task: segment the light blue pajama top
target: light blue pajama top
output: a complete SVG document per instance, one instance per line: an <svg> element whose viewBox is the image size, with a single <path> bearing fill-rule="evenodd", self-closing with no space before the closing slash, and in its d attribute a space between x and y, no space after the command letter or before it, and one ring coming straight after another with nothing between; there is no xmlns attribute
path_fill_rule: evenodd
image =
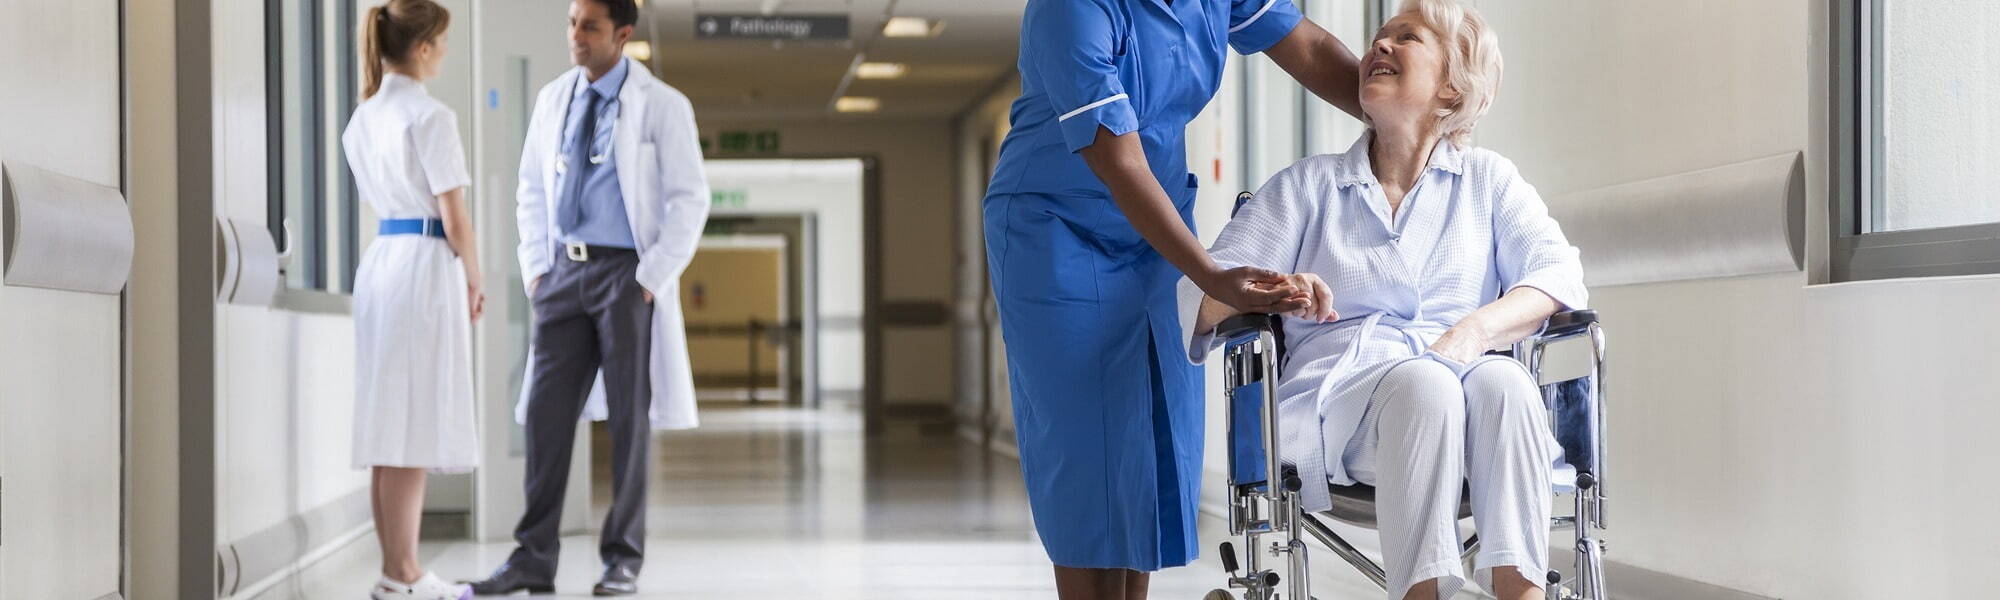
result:
<svg viewBox="0 0 2000 600"><path fill-rule="evenodd" d="M1283 460L1296 464L1303 480L1354 483L1338 460L1362 420L1367 394L1341 393L1380 363L1417 356L1459 319L1516 287L1538 288L1570 310L1587 306L1578 250L1570 245L1535 189L1523 179L1513 163L1488 149L1460 149L1441 140L1394 218L1368 160L1371 133L1364 135L1345 153L1308 157L1271 178L1222 230L1210 253L1223 268L1250 265L1287 273L1315 273L1328 284L1341 320L1323 324L1285 317L1286 361L1279 387ZM1192 362L1199 363L1222 342L1193 328L1203 293L1184 277L1177 288L1184 345ZM1301 495L1308 510L1324 509L1330 502L1325 486L1307 485Z"/></svg>

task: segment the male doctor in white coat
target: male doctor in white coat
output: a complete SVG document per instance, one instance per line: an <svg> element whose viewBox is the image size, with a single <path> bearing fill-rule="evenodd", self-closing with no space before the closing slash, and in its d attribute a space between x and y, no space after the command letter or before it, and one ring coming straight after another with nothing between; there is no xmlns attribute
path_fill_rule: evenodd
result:
<svg viewBox="0 0 2000 600"><path fill-rule="evenodd" d="M523 151L518 191L519 259L535 316L528 374L517 415L526 429L526 509L515 530L517 549L487 580L472 583L476 593L552 592L560 545L557 532L579 418L608 419L612 436L613 502L601 532L599 553L606 570L592 592L598 596L634 594L643 558L650 429L688 429L698 424L678 292L678 278L690 261L707 218L709 198L692 108L688 98L621 53L639 15L634 0L575 0L570 4L568 32L574 68L540 90Z"/></svg>

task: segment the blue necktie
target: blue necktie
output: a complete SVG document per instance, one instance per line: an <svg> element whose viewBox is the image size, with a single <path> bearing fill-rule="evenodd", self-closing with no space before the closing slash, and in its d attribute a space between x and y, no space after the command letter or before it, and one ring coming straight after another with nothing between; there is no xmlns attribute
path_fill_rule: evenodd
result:
<svg viewBox="0 0 2000 600"><path fill-rule="evenodd" d="M597 122L598 94L593 88L586 88L585 96L586 110L565 156L567 167L564 183L565 189L558 210L558 225L564 233L574 232L580 224L583 216L583 201L581 195L584 183L592 166L589 159L594 143Z"/></svg>

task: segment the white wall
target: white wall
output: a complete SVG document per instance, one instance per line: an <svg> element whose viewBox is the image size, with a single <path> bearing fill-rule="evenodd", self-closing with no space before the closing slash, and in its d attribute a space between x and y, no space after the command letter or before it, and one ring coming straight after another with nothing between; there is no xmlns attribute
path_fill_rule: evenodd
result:
<svg viewBox="0 0 2000 600"><path fill-rule="evenodd" d="M6 495L1 507L0 583L9 597L95 597L119 590L121 489L121 299L115 296L0 286L0 475ZM54 3L25 0L0 1L0 73L0 161L43 168L106 186L121 187L121 121L118 3L107 0Z"/></svg>
<svg viewBox="0 0 2000 600"><path fill-rule="evenodd" d="M712 208L712 216L747 215L810 215L814 218L813 245L814 267L816 315L807 317L817 321L817 386L808 381L808 393L857 398L864 383L865 348L863 332L858 326L864 314L863 164L857 159L792 160L788 159L750 160L711 159L704 164L710 187L717 196L743 199L742 204L718 204Z"/></svg>
<svg viewBox="0 0 2000 600"><path fill-rule="evenodd" d="M1610 559L1778 598L1840 598L1979 596L1987 586L1970 575L2000 563L1999 530L1981 515L2000 485L1982 474L2000 470L2000 454L1978 450L2000 415L2000 385L1989 374L2000 357L2000 317L1991 310L2000 288L1998 277L1894 280L1814 287L1815 273L1598 288L1592 294L1610 329ZM1807 154L1809 264L1824 268L1827 205L1827 8L1818 1L1480 4L1502 36L1508 80L1492 115L1482 123L1479 142L1514 159L1546 196L1800 150Z"/></svg>

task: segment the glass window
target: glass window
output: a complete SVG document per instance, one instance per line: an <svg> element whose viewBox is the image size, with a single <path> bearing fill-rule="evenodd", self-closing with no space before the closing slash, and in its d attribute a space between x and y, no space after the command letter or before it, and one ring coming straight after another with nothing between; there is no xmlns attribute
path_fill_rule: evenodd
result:
<svg viewBox="0 0 2000 600"><path fill-rule="evenodd" d="M292 254L284 269L288 288L343 293L352 291L352 274L355 264L355 192L339 146L339 136L357 99L356 0L266 0L267 67L268 221L273 239Z"/></svg>
<svg viewBox="0 0 2000 600"><path fill-rule="evenodd" d="M1306 156L1345 151L1365 128L1361 122L1314 96L1275 63L1261 56L1251 56L1238 71L1241 77L1241 115L1243 179L1253 191L1271 176ZM1296 0L1305 15L1359 52L1376 27L1362 27L1374 20L1378 4L1392 4L1397 0Z"/></svg>
<svg viewBox="0 0 2000 600"><path fill-rule="evenodd" d="M2000 189L2000 173L1990 167L2000 159L2000 105L1990 100L2000 93L2000 74L1984 66L2000 62L2000 44L1986 34L2000 24L2000 4L1976 0L1837 0L1834 14L1834 108L1831 279L1835 281L1905 277L2000 273L2000 201L1993 200L1991 190Z"/></svg>
<svg viewBox="0 0 2000 600"><path fill-rule="evenodd" d="M1304 97L1307 92L1275 63L1259 55L1250 57L1243 70L1245 98L1242 104L1245 157L1244 164L1246 180L1252 183L1250 189L1254 190L1270 177L1305 155L1303 129Z"/></svg>
<svg viewBox="0 0 2000 600"><path fill-rule="evenodd" d="M1366 6L1364 7L1367 35L1371 38L1376 31L1397 13L1401 5L1401 0L1361 0ZM1364 38L1363 43L1368 42Z"/></svg>
<svg viewBox="0 0 2000 600"><path fill-rule="evenodd" d="M1359 120L1308 92L1303 95L1306 105L1304 114L1305 152L1310 155L1345 152L1366 128ZM1361 55L1375 28L1368 27L1370 16L1365 6L1378 0L1301 0L1302 10L1310 19L1342 41L1357 57Z"/></svg>
<svg viewBox="0 0 2000 600"><path fill-rule="evenodd" d="M2000 101L2000 69L2000 44L1990 34L2000 27L2000 4L1987 0L1874 0L1871 20L1873 119L1869 133L1874 145L1869 166L1876 186L1871 191L1865 232L1895 231L2000 222L2000 201L1993 196L2000 182Z"/></svg>

